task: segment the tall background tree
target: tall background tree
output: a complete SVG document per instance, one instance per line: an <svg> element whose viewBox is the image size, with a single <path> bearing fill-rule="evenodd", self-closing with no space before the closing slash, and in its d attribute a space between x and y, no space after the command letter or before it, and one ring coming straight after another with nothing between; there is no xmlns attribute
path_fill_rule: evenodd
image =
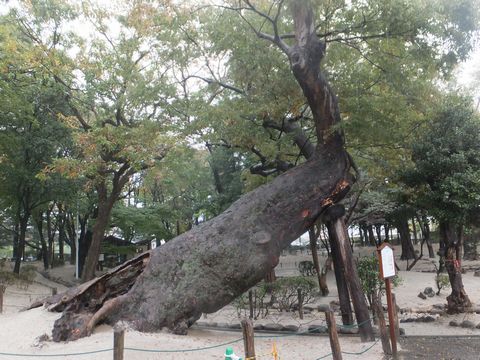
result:
<svg viewBox="0 0 480 360"><path fill-rule="evenodd" d="M415 141L412 147L412 159L414 163L414 168L404 174L408 185L416 187L419 191L418 200L424 209L438 221L440 234L440 254L445 260L445 266L449 276L452 292L447 298L449 312L453 313L465 311L471 304L463 286L461 267L461 255L464 229L472 213L476 213L480 202L480 119L474 110L472 102L466 99L450 96L444 100L437 110L432 113L428 124Z"/></svg>

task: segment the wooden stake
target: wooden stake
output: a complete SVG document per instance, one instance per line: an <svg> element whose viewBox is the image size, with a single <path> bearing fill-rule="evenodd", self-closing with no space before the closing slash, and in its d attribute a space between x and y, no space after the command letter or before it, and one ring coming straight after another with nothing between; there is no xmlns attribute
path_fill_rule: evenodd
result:
<svg viewBox="0 0 480 360"><path fill-rule="evenodd" d="M392 348L392 354L395 358L397 355L397 345L395 329L395 325L394 312L391 289L391 281L390 277L385 279L386 292L388 312L389 324L389 329Z"/></svg>
<svg viewBox="0 0 480 360"><path fill-rule="evenodd" d="M299 287L297 290L298 300L298 304L299 318L302 319L303 319L303 298L302 291Z"/></svg>
<svg viewBox="0 0 480 360"><path fill-rule="evenodd" d="M116 360L123 360L124 358L124 339L125 329L123 328L116 327L114 330L114 342L113 359Z"/></svg>
<svg viewBox="0 0 480 360"><path fill-rule="evenodd" d="M332 353L333 359L336 360L342 360L342 355L337 331L335 319L333 311L330 310L325 312L326 319L329 333L330 342Z"/></svg>
<svg viewBox="0 0 480 360"><path fill-rule="evenodd" d="M395 293L392 293L392 299L394 315L394 327L397 340L400 336L399 323L397 306L396 301Z"/></svg>
<svg viewBox="0 0 480 360"><path fill-rule="evenodd" d="M243 337L244 342L244 346L245 358L255 358L254 336L254 332L252 320L248 319L243 319L241 322Z"/></svg>
<svg viewBox="0 0 480 360"><path fill-rule="evenodd" d="M382 346L384 354L388 354L388 355L392 354L392 352L389 340L388 333L384 316L383 309L380 299L376 296L374 296L373 303L373 304L378 321Z"/></svg>
<svg viewBox="0 0 480 360"><path fill-rule="evenodd" d="M56 287L52 287L51 290L51 292L52 296L53 296L57 294L57 288Z"/></svg>
<svg viewBox="0 0 480 360"><path fill-rule="evenodd" d="M249 305L250 313L249 318L252 319L254 318L254 313L253 296L253 291L251 290L248 291Z"/></svg>

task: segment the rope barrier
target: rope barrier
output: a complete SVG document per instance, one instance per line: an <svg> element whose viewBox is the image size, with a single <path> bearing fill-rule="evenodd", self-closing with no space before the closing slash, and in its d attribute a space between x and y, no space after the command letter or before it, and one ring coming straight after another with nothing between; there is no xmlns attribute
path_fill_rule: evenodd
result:
<svg viewBox="0 0 480 360"><path fill-rule="evenodd" d="M360 323L348 325L349 324L345 325L336 324L337 327L344 328L358 328L371 321L372 320L374 319L370 318Z"/></svg>
<svg viewBox="0 0 480 360"><path fill-rule="evenodd" d="M188 349L146 349L129 347L125 347L124 350L141 352L160 353L178 353L202 351L222 347L236 343L244 339L242 337L231 341L211 346ZM38 354L14 353L0 352L0 355L18 357L45 357L80 356L113 351L113 348L108 348L106 349L94 350L86 352L50 354ZM350 352L342 351L343 354L354 355L361 355L372 349L377 344L379 340L376 340L372 345L359 352ZM288 334L281 336L254 336L257 338L273 338L296 335L301 335L300 334ZM258 355L250 360L254 360L257 358L271 355L273 353L267 353L269 354ZM317 360L321 360L333 354L330 353L316 359Z"/></svg>
<svg viewBox="0 0 480 360"><path fill-rule="evenodd" d="M376 340L374 343L362 351L358 352L352 352L342 351L342 354L349 355L355 355L355 356L364 354L365 353L372 349L378 342L380 340ZM319 360L324 359L332 355L331 351L330 353L329 353L314 360Z"/></svg>
<svg viewBox="0 0 480 360"><path fill-rule="evenodd" d="M136 351L140 352L144 352L165 353L174 353L189 352L202 351L211 349L221 347L235 343L239 342L239 341L243 340L243 338L239 338L239 339L234 340L220 344L206 347L189 349L169 350L147 349L133 348L129 347L125 347L124 350Z"/></svg>
<svg viewBox="0 0 480 360"><path fill-rule="evenodd" d="M50 294L43 294L27 293L28 294L9 290L8 287L6 293L11 294L25 296L40 296L44 297L51 296L51 292Z"/></svg>
<svg viewBox="0 0 480 360"><path fill-rule="evenodd" d="M243 338L239 338L234 340L210 346L187 349L146 349L130 347L125 347L124 350L141 352L160 353L177 353L194 352L207 350L222 347L236 343L243 340ZM112 347L107 349L103 349L85 352L52 354L23 354L0 352L0 355L18 357L50 357L73 356L80 356L112 351L114 351ZM259 339L266 338L279 338L303 335L304 334L314 333L326 325L321 325L318 327L299 332L287 334L273 335L255 335L254 337ZM360 355L368 351L379 342L377 341L367 348L360 352L343 352L341 353L352 355ZM371 317L369 319L357 324L347 325L338 325L336 326L350 328L359 327L371 320ZM333 354L331 353L315 359L318 360L323 359ZM256 357L251 359L252 360L256 358L271 355L271 353L263 355L257 355ZM9 305L14 307L17 305Z"/></svg>
<svg viewBox="0 0 480 360"><path fill-rule="evenodd" d="M51 357L72 356L80 356L93 354L111 351L113 351L113 347L108 349L104 349L96 350L85 352L72 353L50 354L22 354L12 353L0 352L0 355L18 357Z"/></svg>
<svg viewBox="0 0 480 360"><path fill-rule="evenodd" d="M342 351L343 354L354 355L361 355L365 353L375 346L378 342L379 340L377 339L372 345L360 352L350 352Z"/></svg>

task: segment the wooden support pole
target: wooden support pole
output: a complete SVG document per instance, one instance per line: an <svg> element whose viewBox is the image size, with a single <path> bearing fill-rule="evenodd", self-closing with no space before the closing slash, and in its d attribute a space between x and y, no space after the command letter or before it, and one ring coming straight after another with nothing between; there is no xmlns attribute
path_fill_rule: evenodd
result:
<svg viewBox="0 0 480 360"><path fill-rule="evenodd" d="M249 305L249 309L250 311L249 318L252 319L254 318L254 313L253 296L253 291L251 290L248 291Z"/></svg>
<svg viewBox="0 0 480 360"><path fill-rule="evenodd" d="M51 290L51 292L52 296L53 296L57 294L57 288L56 287L52 287Z"/></svg>
<svg viewBox="0 0 480 360"><path fill-rule="evenodd" d="M123 360L124 358L124 339L125 329L120 327L115 327L114 330L114 342L113 359L116 360Z"/></svg>
<svg viewBox="0 0 480 360"><path fill-rule="evenodd" d="M392 353L385 320L384 316L383 309L380 299L376 296L374 296L373 300L373 304L378 321L379 328L383 351L385 355L386 354L391 355Z"/></svg>
<svg viewBox="0 0 480 360"><path fill-rule="evenodd" d="M354 309L357 321L359 324L359 334L362 342L371 341L375 340L372 325L368 308L360 282L357 269L353 259L352 250L346 235L346 227L343 218L338 218L333 221L328 221L329 233L335 234L336 238L338 242L339 252L343 262L345 275L348 280L348 286Z"/></svg>
<svg viewBox="0 0 480 360"><path fill-rule="evenodd" d="M385 279L386 292L388 312L389 324L389 328L392 350L392 354L395 358L397 355L397 344L395 331L395 327L394 312L392 296L391 287L391 281L390 277Z"/></svg>
<svg viewBox="0 0 480 360"><path fill-rule="evenodd" d="M255 359L254 335L254 332L252 320L248 319L243 319L241 322L243 336L245 357L247 359Z"/></svg>
<svg viewBox="0 0 480 360"><path fill-rule="evenodd" d="M331 348L332 352L333 359L336 360L342 360L342 355L337 331L335 319L333 311L330 310L325 312L326 320L328 328Z"/></svg>
<svg viewBox="0 0 480 360"><path fill-rule="evenodd" d="M398 315L398 311L396 301L395 293L392 293L392 299L394 315L394 327L397 340L400 336L399 320Z"/></svg>
<svg viewBox="0 0 480 360"><path fill-rule="evenodd" d="M0 315L3 311L3 301L4 297L5 287L4 285L0 285Z"/></svg>
<svg viewBox="0 0 480 360"><path fill-rule="evenodd" d="M303 296L302 291L299 287L297 290L298 300L298 304L299 318L302 319L303 319L304 315L303 317Z"/></svg>

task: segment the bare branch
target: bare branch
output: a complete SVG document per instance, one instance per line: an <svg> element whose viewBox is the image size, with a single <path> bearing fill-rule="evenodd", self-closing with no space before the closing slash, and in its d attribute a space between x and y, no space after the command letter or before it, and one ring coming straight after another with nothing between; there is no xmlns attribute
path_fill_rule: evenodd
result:
<svg viewBox="0 0 480 360"><path fill-rule="evenodd" d="M245 91L232 85L230 85L215 79L211 79L196 75L189 75L183 79L186 81L189 79L194 78L199 79L209 84L216 84L224 88L235 92L242 95L246 95Z"/></svg>

